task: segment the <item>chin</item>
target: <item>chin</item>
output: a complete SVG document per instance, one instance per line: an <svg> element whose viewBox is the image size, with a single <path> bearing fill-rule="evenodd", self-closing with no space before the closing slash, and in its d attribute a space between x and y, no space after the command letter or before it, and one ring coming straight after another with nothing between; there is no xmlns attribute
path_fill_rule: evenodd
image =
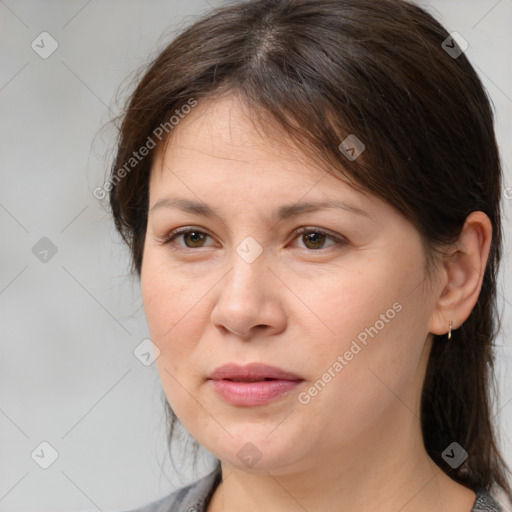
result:
<svg viewBox="0 0 512 512"><path fill-rule="evenodd" d="M297 452L297 443L287 435L285 440L276 436L273 441L267 434L273 430L269 428L265 434L258 432L253 434L250 428L241 428L245 435L230 437L227 433L222 445L218 443L214 446L208 446L208 442L202 445L223 462L237 470L253 474L258 474L270 472L276 474L288 472L290 467L298 464L304 455Z"/></svg>

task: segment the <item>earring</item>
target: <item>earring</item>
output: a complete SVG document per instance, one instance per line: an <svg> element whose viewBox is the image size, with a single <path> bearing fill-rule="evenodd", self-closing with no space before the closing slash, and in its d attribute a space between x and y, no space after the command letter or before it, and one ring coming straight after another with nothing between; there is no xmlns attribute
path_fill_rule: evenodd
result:
<svg viewBox="0 0 512 512"><path fill-rule="evenodd" d="M449 323L449 330L447 338L450 339L451 339L452 327L453 325L451 320Z"/></svg>

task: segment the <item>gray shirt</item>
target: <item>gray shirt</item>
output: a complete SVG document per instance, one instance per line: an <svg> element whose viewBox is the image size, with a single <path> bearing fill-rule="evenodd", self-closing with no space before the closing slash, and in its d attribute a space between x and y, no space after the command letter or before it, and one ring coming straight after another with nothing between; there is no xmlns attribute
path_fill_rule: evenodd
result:
<svg viewBox="0 0 512 512"><path fill-rule="evenodd" d="M206 508L213 493L216 488L221 481L221 473L219 469L215 469L211 473L191 484L177 490L171 494L138 509L129 512L206 512ZM475 489L476 499L470 512L502 512L501 508L487 491L480 487Z"/></svg>

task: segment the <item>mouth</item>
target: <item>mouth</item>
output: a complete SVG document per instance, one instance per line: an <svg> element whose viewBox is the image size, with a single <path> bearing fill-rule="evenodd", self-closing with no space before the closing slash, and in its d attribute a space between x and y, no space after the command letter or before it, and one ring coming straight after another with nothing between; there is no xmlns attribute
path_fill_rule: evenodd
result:
<svg viewBox="0 0 512 512"><path fill-rule="evenodd" d="M304 379L297 375L279 368L258 363L253 363L245 366L230 364L219 367L211 374L208 380L219 397L229 404L242 407L251 407L265 405L276 399L287 395L302 383Z"/></svg>

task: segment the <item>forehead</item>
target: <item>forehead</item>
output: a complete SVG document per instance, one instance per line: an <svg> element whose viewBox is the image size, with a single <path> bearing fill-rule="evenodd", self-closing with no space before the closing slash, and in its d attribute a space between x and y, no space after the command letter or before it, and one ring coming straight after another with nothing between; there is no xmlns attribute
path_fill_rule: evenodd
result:
<svg viewBox="0 0 512 512"><path fill-rule="evenodd" d="M206 167L212 173L223 171L236 170L241 180L244 170L257 171L258 175L269 177L285 173L297 179L300 175L306 180L317 179L326 174L326 169L319 161L301 151L288 135L269 118L267 124L265 118L258 117L258 124L248 109L235 95L202 102L181 120L171 133L166 144L159 145L152 169L152 175L170 169L187 170L189 175L198 170L204 172Z"/></svg>

